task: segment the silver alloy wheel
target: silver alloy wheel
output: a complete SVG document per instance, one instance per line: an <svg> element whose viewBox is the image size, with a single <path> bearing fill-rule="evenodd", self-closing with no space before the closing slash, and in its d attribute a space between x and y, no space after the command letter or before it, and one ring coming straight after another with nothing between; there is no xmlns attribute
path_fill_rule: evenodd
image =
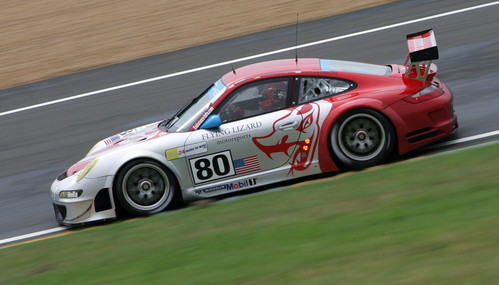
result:
<svg viewBox="0 0 499 285"><path fill-rule="evenodd" d="M343 154L352 160L361 161L366 161L375 158L383 149L386 143L386 137L384 128L381 122L375 117L369 114L361 113L348 117L340 126L338 134L338 144Z"/></svg>
<svg viewBox="0 0 499 285"><path fill-rule="evenodd" d="M149 211L154 210L164 204L171 194L170 182L166 173L159 167L154 164L145 162L135 165L127 171L122 181L122 186L121 188L123 196L128 204L135 209L142 211Z"/></svg>

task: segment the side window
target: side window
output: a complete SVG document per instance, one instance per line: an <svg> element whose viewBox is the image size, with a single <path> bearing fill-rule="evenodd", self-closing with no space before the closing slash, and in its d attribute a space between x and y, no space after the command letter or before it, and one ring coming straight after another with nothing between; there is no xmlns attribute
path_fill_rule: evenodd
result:
<svg viewBox="0 0 499 285"><path fill-rule="evenodd" d="M300 104L336 95L344 92L352 88L356 85L348 81L335 78L323 78L317 77L315 78L301 78L300 83L298 97L298 103Z"/></svg>
<svg viewBox="0 0 499 285"><path fill-rule="evenodd" d="M237 89L225 99L217 109L217 113L220 117L223 123L254 116L281 109L286 108L290 99L290 79L286 78L278 78L280 79L263 80L247 84Z"/></svg>

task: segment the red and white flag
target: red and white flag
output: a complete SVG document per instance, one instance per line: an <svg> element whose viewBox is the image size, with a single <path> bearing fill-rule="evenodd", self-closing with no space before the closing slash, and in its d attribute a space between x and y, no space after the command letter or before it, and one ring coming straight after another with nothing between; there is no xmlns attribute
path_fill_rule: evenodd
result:
<svg viewBox="0 0 499 285"><path fill-rule="evenodd" d="M438 59L438 52L437 45L434 33L432 29L431 29L407 35L407 42L411 60L413 62Z"/></svg>

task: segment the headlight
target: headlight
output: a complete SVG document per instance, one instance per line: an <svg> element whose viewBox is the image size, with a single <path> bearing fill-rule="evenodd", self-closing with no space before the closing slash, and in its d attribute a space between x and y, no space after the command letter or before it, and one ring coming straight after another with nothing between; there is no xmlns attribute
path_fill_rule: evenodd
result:
<svg viewBox="0 0 499 285"><path fill-rule="evenodd" d="M84 190L72 190L68 191L63 191L59 192L59 198L76 198L80 197L83 191Z"/></svg>
<svg viewBox="0 0 499 285"><path fill-rule="evenodd" d="M98 157L94 159L83 168L80 172L77 178L76 182L77 182L84 178L92 169L96 164L98 162L99 158Z"/></svg>

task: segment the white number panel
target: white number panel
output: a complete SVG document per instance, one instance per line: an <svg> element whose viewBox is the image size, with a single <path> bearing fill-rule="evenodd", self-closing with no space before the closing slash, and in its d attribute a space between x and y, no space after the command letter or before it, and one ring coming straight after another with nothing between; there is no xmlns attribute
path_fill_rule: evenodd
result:
<svg viewBox="0 0 499 285"><path fill-rule="evenodd" d="M195 184L202 183L230 176L235 175L235 172L232 159L231 154L229 150L221 152L210 155L194 158L189 160L190 165L194 180Z"/></svg>

